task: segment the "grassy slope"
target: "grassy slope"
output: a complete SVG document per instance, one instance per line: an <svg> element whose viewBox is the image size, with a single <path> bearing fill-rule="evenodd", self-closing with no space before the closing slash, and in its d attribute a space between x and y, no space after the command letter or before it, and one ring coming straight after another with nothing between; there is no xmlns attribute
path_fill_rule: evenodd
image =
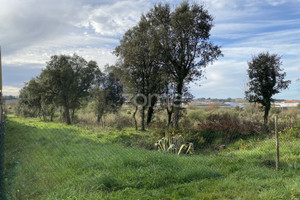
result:
<svg viewBox="0 0 300 200"><path fill-rule="evenodd" d="M115 144L109 144L110 136L105 133L99 133L55 123L45 123L30 119L10 118L7 123L6 140L6 176L8 199L289 199L300 197L300 141L282 141L282 169L278 173L272 168L274 157L274 141L261 141L258 147L248 150L244 150L208 155L185 157L140 149L124 148Z"/></svg>

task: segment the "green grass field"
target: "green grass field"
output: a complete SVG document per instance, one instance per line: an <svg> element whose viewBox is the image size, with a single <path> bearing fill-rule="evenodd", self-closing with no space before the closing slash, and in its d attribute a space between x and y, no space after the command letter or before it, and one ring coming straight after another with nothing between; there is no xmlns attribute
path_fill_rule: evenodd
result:
<svg viewBox="0 0 300 200"><path fill-rule="evenodd" d="M6 160L5 165L6 187L8 199L36 199L40 200L51 199L248 199L300 199L300 140L281 138L281 170L276 172L274 168L275 152L275 142L271 139L266 139L249 149L227 151L202 155L180 156L137 148L127 148L117 142L118 132L112 130L108 131L94 130L72 126L68 126L58 123L45 123L35 119L22 119L11 116L7 119L6 140Z"/></svg>

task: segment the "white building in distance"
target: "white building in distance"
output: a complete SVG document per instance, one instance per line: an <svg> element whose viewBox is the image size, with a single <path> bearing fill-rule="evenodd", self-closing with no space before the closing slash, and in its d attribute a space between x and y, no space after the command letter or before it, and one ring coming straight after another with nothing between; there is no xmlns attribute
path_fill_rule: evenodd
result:
<svg viewBox="0 0 300 200"><path fill-rule="evenodd" d="M274 107L285 109L289 108L296 107L300 104L300 100L287 100L285 101L280 102L276 102L272 105L274 105Z"/></svg>

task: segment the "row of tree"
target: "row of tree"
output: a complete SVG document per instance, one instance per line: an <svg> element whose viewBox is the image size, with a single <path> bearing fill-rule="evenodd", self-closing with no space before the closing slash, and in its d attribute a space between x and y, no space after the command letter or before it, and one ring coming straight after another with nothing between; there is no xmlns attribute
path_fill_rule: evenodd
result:
<svg viewBox="0 0 300 200"><path fill-rule="evenodd" d="M174 128L178 128L178 123L183 100L190 96L187 89L189 83L202 77L204 68L222 55L219 47L209 41L210 31L213 25L213 18L202 5L194 4L190 5L188 2L184 2L172 11L169 5L158 5L142 16L138 24L126 32L114 52L119 58L115 66L110 68L111 73L118 76L126 90L135 97L139 95L146 98L136 98L136 108L133 117L141 107L141 130L145 130L146 123L150 124L154 113L154 107L158 100L165 105L168 115L168 123L174 122ZM40 76L28 82L21 92L18 110L24 114L39 114L45 117L49 115L53 117L55 108L62 107L66 121L69 125L76 109L80 108L82 99L92 95L97 103L96 109L99 121L105 111L101 110L106 95L100 85L111 79L118 80L114 77L107 77L106 81L102 81L100 70L94 61L87 62L82 58L76 55L72 57L63 55L61 56L53 56ZM118 108L121 103L121 98L119 94L121 88L113 88L117 91L110 90L110 95L115 101L110 107ZM105 105L110 104L105 101Z"/></svg>
<svg viewBox="0 0 300 200"><path fill-rule="evenodd" d="M98 121L108 112L116 112L123 102L122 94L124 86L127 93L131 94L135 109L133 116L135 123L135 128L137 129L136 113L140 110L141 115L141 130L145 130L146 125L151 123L157 102L166 109L169 127L173 121L173 128L177 129L183 102L192 97L188 90L189 83L202 78L205 68L219 57L223 56L219 46L215 45L209 40L211 28L213 27L213 18L202 5L184 2L172 11L169 5L158 4L140 18L138 24L126 32L114 52L118 59L115 66L108 67L105 73L101 72L95 61L86 62L82 57L76 55L70 56L63 55L59 56L53 56L40 76L29 81L21 91L17 108L18 112L24 115L39 115L45 117L50 116L51 120L57 108L63 108L63 115L67 123L70 125L76 109L79 109L84 101L92 101ZM272 96L281 90L287 88L290 82L284 80L286 74L282 73L280 57L276 54L262 53L248 63L249 88L246 92L246 96L250 102L257 102L265 107L265 121L266 123L271 104Z"/></svg>
<svg viewBox="0 0 300 200"><path fill-rule="evenodd" d="M16 108L17 114L30 117L42 116L45 121L48 116L52 122L56 109L60 108L62 114L67 124L71 124L71 122L74 118L75 111L81 107L84 102L89 101L93 102L94 110L99 122L104 114L108 112L114 112L122 105L123 101L122 92L123 88L119 84L119 80L115 78L114 72L109 71L109 66L106 73L102 73L95 61L88 61L75 54L73 56L59 55L52 56L46 67L39 76L30 80L20 92L19 100L18 100Z"/></svg>

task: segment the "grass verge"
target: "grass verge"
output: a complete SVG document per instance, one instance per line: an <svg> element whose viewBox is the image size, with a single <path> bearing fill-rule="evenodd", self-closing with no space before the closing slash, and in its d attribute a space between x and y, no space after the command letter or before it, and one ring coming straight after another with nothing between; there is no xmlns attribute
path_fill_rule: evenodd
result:
<svg viewBox="0 0 300 200"><path fill-rule="evenodd" d="M300 140L283 140L281 144L281 171L274 171L274 157L275 153L274 142L270 140L262 141L256 148L205 155L197 155L187 157L134 148L125 148L114 141L119 133L111 131L101 133L82 128L55 123L46 123L33 119L10 118L7 122L6 137L6 153L5 172L7 195L9 199L296 199L300 197Z"/></svg>

